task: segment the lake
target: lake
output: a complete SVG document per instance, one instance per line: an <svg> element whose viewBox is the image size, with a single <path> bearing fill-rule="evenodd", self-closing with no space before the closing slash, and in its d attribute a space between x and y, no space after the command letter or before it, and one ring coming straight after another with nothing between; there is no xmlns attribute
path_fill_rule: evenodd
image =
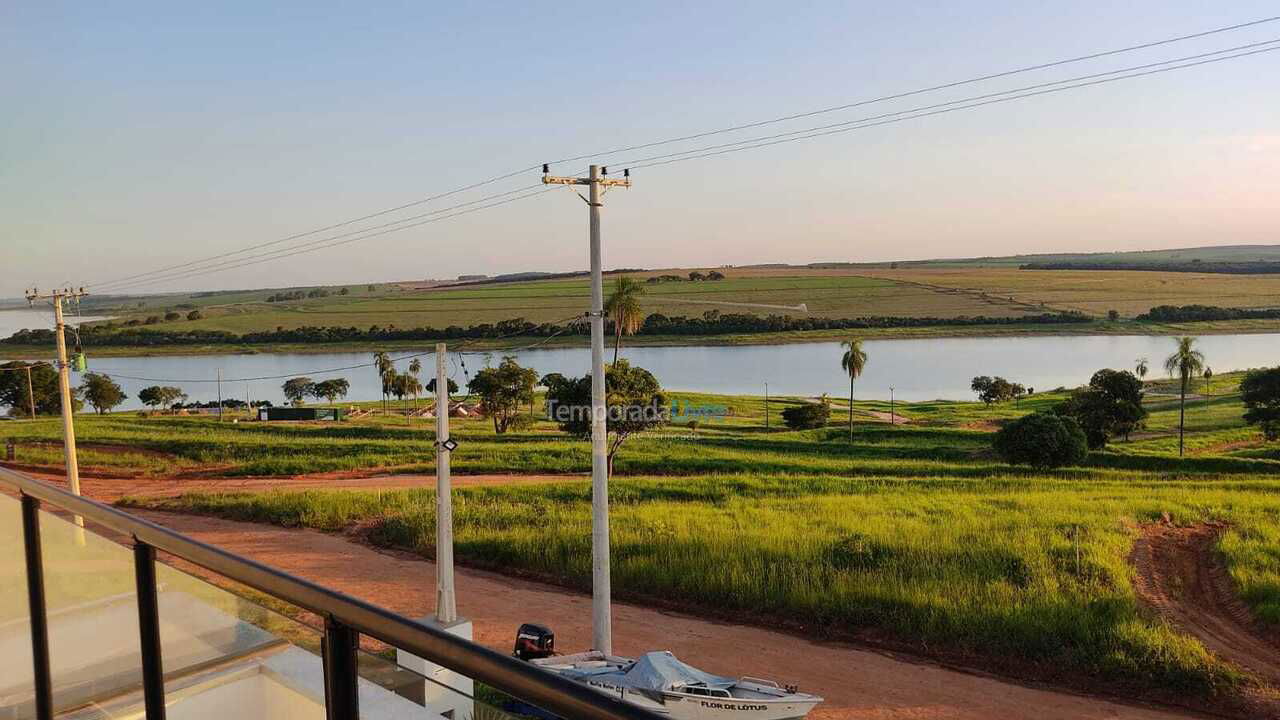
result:
<svg viewBox="0 0 1280 720"><path fill-rule="evenodd" d="M32 309L0 310L0 338L6 338L22 329L53 329L55 324L52 306L38 306ZM106 316L87 315L77 316L74 309L64 310L64 320L69 324L111 319Z"/></svg>
<svg viewBox="0 0 1280 720"><path fill-rule="evenodd" d="M1149 358L1150 378L1163 376L1162 363L1174 346L1169 336L1041 336L982 338L941 338L864 341L869 363L855 387L855 398L888 400L890 386L901 400L974 399L968 385L975 375L998 375L1041 391L1084 384L1098 368L1132 369L1138 357ZM848 380L839 367L842 351L836 342L755 346L660 347L623 348L622 357L653 372L666 389L735 394L763 394L766 381L771 395L816 395L826 391L836 398L848 395ZM216 399L218 369L223 370L223 397L283 400L280 387L285 377L305 374L317 380L341 375L351 382L350 401L379 399L380 383L373 367L348 368L371 362L371 353L269 354L95 358L89 347L89 370L115 375L132 398L126 408L140 407L135 398L140 388L155 384L180 385L194 401ZM1280 364L1280 334L1203 335L1197 343L1215 373ZM520 363L543 373L587 374L591 355L587 348L531 349L516 353ZM466 383L462 362L469 373L499 362L504 352L454 354L449 373L461 386ZM434 355L422 355L423 384L434 371ZM408 351L393 354L401 371L406 368Z"/></svg>

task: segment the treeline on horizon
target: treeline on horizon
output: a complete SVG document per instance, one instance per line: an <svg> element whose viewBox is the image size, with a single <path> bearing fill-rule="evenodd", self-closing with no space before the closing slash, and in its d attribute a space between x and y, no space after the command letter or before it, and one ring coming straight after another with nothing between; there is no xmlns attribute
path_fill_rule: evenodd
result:
<svg viewBox="0 0 1280 720"><path fill-rule="evenodd" d="M1225 274L1273 274L1280 273L1280 262L1262 261L1231 262L1217 261L1205 262L1197 259L1186 261L1109 262L1105 261L1061 261L1033 262L1021 264L1018 268L1029 270L1091 270L1186 272Z"/></svg>
<svg viewBox="0 0 1280 720"><path fill-rule="evenodd" d="M121 329L104 325L88 326L80 329L80 340L87 345L112 346L146 346L220 344L328 343L371 341L480 339L494 339L519 336L586 335L590 332L586 324L563 325L551 323L538 324L519 318L468 326L402 328L373 326L365 330L354 327L305 327L239 334L215 330ZM924 317L864 317L840 319L813 317L800 318L776 315L723 314L710 310L703 317L667 316L656 312L646 318L636 335L713 335L843 329L864 329L954 326L1057 324L1090 323L1093 318L1080 313L1052 313L1015 317L964 316L948 318ZM28 329L18 331L0 343L7 345L44 345L55 341L54 329ZM607 332L614 332L610 321Z"/></svg>
<svg viewBox="0 0 1280 720"><path fill-rule="evenodd" d="M1154 307L1135 318L1139 321L1148 322L1197 322L1252 319L1280 319L1280 308L1229 308L1194 304L1181 306L1164 305Z"/></svg>

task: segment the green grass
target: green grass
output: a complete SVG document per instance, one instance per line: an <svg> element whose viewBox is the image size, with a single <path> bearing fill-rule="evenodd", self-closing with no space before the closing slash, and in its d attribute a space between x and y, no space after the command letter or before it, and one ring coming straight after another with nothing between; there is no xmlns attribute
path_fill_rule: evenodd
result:
<svg viewBox="0 0 1280 720"><path fill-rule="evenodd" d="M718 475L689 478L638 477L615 480L611 489L614 588L625 597L656 598L713 613L774 617L825 637L871 631L921 649L976 658L1011 672L1034 667L1034 675L1083 675L1138 686L1209 694L1226 690L1240 680L1235 671L1211 657L1200 644L1141 612L1134 595L1127 558L1138 525L1168 514L1178 523L1225 521L1233 523L1221 546L1244 597L1264 618L1277 619L1280 594L1280 559L1274 554L1280 483L1268 476L1215 476L1183 481L1148 471L1127 476L997 473L971 478L944 475L837 477L826 475ZM572 485L457 490L455 509L456 553L465 561L488 568L530 571L580 589L591 583L589 488ZM424 491L194 495L144 504L246 520L336 530L358 523L370 525L373 542L432 553L434 522L432 494Z"/></svg>

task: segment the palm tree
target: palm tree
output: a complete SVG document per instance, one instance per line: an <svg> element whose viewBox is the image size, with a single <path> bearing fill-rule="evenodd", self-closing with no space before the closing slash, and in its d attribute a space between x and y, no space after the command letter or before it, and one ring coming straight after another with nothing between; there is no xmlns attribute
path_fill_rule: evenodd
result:
<svg viewBox="0 0 1280 720"><path fill-rule="evenodd" d="M1179 457L1184 454L1185 404L1185 398L1190 380L1193 376L1203 371L1205 358L1202 353L1194 348L1196 337L1185 336L1175 338L1176 346L1175 352L1166 359L1164 366L1171 376L1178 376L1180 381Z"/></svg>
<svg viewBox="0 0 1280 720"><path fill-rule="evenodd" d="M386 405L387 397L390 393L389 378L394 372L394 364L389 355L385 352L379 351L374 354L374 366L380 377L382 387L383 405L383 412L386 413Z"/></svg>
<svg viewBox="0 0 1280 720"><path fill-rule="evenodd" d="M413 358L408 366L408 372L416 379L422 368L422 366L419 358ZM418 407L417 396L417 391L414 394L414 409L416 413Z"/></svg>
<svg viewBox="0 0 1280 720"><path fill-rule="evenodd" d="M624 334L630 335L639 330L643 322L639 299L645 290L644 285L634 278L621 276L616 279L614 289L604 305L604 310L615 326L615 350L613 362L617 362L621 339Z"/></svg>
<svg viewBox="0 0 1280 720"><path fill-rule="evenodd" d="M1139 379L1144 379L1149 370L1148 366L1149 360L1145 357L1137 358L1135 369L1135 373Z"/></svg>
<svg viewBox="0 0 1280 720"><path fill-rule="evenodd" d="M841 347L847 348L841 360L841 369L848 373L850 381L848 433L850 443L853 439L853 396L854 380L862 374L867 361L867 354L862 348L861 339L853 339L841 343Z"/></svg>

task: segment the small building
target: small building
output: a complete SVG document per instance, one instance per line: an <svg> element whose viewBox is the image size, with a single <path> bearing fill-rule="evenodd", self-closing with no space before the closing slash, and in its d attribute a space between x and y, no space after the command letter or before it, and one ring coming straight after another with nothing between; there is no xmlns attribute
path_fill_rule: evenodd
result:
<svg viewBox="0 0 1280 720"><path fill-rule="evenodd" d="M342 408L273 406L259 409L259 419L269 421L316 421L320 420L339 421L345 417L347 411Z"/></svg>

